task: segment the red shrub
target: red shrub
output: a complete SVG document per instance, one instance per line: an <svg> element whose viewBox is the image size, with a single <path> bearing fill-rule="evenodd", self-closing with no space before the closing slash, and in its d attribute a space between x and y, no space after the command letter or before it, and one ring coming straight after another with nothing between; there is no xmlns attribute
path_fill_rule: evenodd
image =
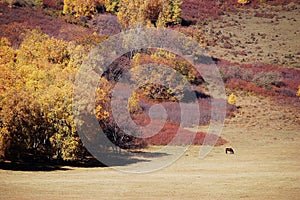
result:
<svg viewBox="0 0 300 200"><path fill-rule="evenodd" d="M21 41L20 35L26 29L41 29L41 31L51 36L61 39L68 40L68 41L80 39L92 34L92 31L89 29L67 23L62 20L50 17L51 16L45 16L42 12L28 8L16 8L12 9L8 8L5 4L0 4L0 13L2 13L0 20L0 37L7 37L15 48L19 45Z"/></svg>
<svg viewBox="0 0 300 200"><path fill-rule="evenodd" d="M220 60L217 64L225 82L227 87L240 90L253 92L259 95L270 96L274 97L274 99L285 99L284 102L295 102L297 89L300 82L300 71L296 69L282 68L270 65L258 64L243 64L231 63L224 60ZM249 74L246 77L245 74Z"/></svg>
<svg viewBox="0 0 300 200"><path fill-rule="evenodd" d="M190 131L180 128L179 129L179 124L177 124L170 122L166 122L166 123L163 129L158 133L151 137L145 139L146 143L150 144L151 145L188 145L193 136L195 136L191 143L194 145L201 145L203 144L205 139L206 139L206 144L209 145L214 145L219 146L224 144L228 142L227 141L218 136L213 134L209 134L201 132L194 133Z"/></svg>
<svg viewBox="0 0 300 200"><path fill-rule="evenodd" d="M62 10L63 8L63 0L43 0L43 6L48 8L52 8L58 10Z"/></svg>

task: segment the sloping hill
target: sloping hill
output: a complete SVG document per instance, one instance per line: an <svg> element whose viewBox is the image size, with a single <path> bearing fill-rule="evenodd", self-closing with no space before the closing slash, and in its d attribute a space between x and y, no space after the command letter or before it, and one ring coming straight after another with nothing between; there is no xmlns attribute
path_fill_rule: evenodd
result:
<svg viewBox="0 0 300 200"><path fill-rule="evenodd" d="M23 33L25 29L35 29L37 28L49 35L57 38L66 40L70 41L73 40L82 39L88 35L94 33L90 29L75 25L64 22L63 20L48 16L45 15L41 10L37 10L30 8L22 7L18 7L10 8L5 4L0 3L0 37L7 37L15 48L19 45L21 41L21 33Z"/></svg>

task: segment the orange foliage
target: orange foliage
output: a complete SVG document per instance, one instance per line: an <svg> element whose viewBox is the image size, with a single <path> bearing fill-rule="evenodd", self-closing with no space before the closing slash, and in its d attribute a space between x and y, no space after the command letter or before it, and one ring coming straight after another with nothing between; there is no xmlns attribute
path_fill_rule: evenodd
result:
<svg viewBox="0 0 300 200"><path fill-rule="evenodd" d="M46 156L54 156L61 157L66 160L70 160L77 159L82 149L82 145L76 133L75 125L73 120L72 105L73 80L79 63L74 61L83 57L77 57L78 53L82 54L84 51L77 52L78 47L71 43L52 38L36 30L26 32L23 42L18 50L13 50L5 39L2 39L0 48L7 54L0 64L1 71L0 80L1 86L0 110L1 126L0 130L3 143L8 145L1 147L7 159L20 159L24 153L34 150L40 154Z"/></svg>

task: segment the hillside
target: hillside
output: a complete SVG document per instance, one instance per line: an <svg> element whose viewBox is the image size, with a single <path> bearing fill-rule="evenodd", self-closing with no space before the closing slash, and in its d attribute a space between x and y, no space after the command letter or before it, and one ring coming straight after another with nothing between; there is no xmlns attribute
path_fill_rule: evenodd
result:
<svg viewBox="0 0 300 200"><path fill-rule="evenodd" d="M113 3L110 12L105 12L102 3L115 1L17 0L10 8L7 3L0 3L0 199L148 199L244 199L248 200L283 199L299 199L300 193L300 42L300 0L252 0L247 4L241 5L235 0L184 0L181 6L181 22L168 18L169 13L178 14L177 0L164 2L175 2L173 9L160 21L156 1L146 10L139 13L151 26L164 25L168 28L182 33L200 44L214 62L222 77L227 98L216 98L216 110L212 110L212 97L208 89L208 84L190 63L175 54L151 48L128 52L114 60L100 77L102 67L92 61L92 76L80 70L82 79L75 77L91 49L118 33L136 17L136 13L123 11L123 23L119 22ZM151 67L167 66L174 71L182 73L193 87L183 91L182 84L175 85L175 92L154 82L160 78L169 83L176 83L177 77L162 67L156 70L141 70L140 65L154 63ZM223 117L223 105L226 105L226 117L223 124L211 122L212 114ZM119 43L102 49L104 54L115 55L114 49ZM132 92L128 84L135 83L135 79L143 84ZM224 153L227 147L234 149L234 154ZM216 134L215 124L221 129L221 135ZM200 110L188 105L195 101ZM184 107L189 120L183 114L180 106ZM63 1L72 5L64 9ZM124 0L124 7L133 2ZM93 93L92 102L86 99ZM98 82L84 82L98 78ZM202 63L202 67L208 67L208 63ZM146 132L140 131L139 127L145 128ZM83 5L78 11L77 5ZM227 102L229 96L234 98ZM39 5L33 6L30 1ZM193 119L199 119L195 124ZM130 126L133 121L136 126Z"/></svg>
<svg viewBox="0 0 300 200"><path fill-rule="evenodd" d="M169 28L183 33L199 42L210 56L214 58L224 80L227 94L234 93L243 95L238 97L237 107L228 107L227 114L232 117L241 113L240 109L245 109L246 105L239 105L239 101L243 101L254 96L271 99L275 104L292 105L291 116L296 116L292 122L299 123L298 110L300 106L299 99L296 95L300 81L300 55L299 48L300 6L297 2L289 1L267 1L263 3L255 0L246 5L239 5L234 1L219 2L186 0L182 5L182 24L169 26ZM93 46L97 43L97 36L100 41L109 36L120 32L122 28L114 14L102 12L90 18L86 17L73 18L61 14L62 5L58 4L53 1L45 1L43 7L20 7L16 5L11 8L6 4L0 3L0 37L6 37L14 49L18 49L23 40L26 30L38 29L51 37L68 42ZM206 133L199 132L195 144L201 144ZM150 145L160 145L166 142L160 143L158 138L151 140ZM178 124L165 124L171 130L178 129ZM220 145L230 141L220 138ZM207 106L202 109L209 113L211 107ZM208 101L203 103L205 105L210 101L202 97L201 101ZM173 137L170 132L167 140ZM201 94L203 88L199 88Z"/></svg>

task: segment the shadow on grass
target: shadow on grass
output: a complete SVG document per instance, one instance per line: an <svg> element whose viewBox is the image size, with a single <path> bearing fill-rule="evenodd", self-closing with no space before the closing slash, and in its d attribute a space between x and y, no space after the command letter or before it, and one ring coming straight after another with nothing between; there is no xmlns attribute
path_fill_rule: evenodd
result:
<svg viewBox="0 0 300 200"><path fill-rule="evenodd" d="M22 162L13 162L7 161L5 162L0 162L0 169L4 170L19 171L53 171L60 170L65 171L70 170L69 168L55 164L51 163L40 163Z"/></svg>
<svg viewBox="0 0 300 200"><path fill-rule="evenodd" d="M103 155L99 154L98 153L97 158L101 158L99 160L104 163L111 167L122 166L126 166L132 164L143 162L150 162L151 160L151 158L156 158L166 156L169 154L157 152L146 152L139 150L133 150L135 151L129 150L131 151L124 152L124 151L120 154L115 153L111 153Z"/></svg>
<svg viewBox="0 0 300 200"><path fill-rule="evenodd" d="M108 165L104 164L95 158L91 156L86 157L80 161L60 161L56 160L46 161L38 161L33 159L24 161L0 161L0 170L23 171L30 171L28 172L41 171L47 172L54 171L67 171L77 167L80 168L98 168L120 166L124 166L140 162L149 162L151 161L146 159L157 157L166 156L168 154L155 152L155 153L139 151L135 151L130 154L125 152L120 153L122 154L113 153L103 156L104 159L100 159L105 162L103 163L108 163ZM136 155L133 159L132 154Z"/></svg>

